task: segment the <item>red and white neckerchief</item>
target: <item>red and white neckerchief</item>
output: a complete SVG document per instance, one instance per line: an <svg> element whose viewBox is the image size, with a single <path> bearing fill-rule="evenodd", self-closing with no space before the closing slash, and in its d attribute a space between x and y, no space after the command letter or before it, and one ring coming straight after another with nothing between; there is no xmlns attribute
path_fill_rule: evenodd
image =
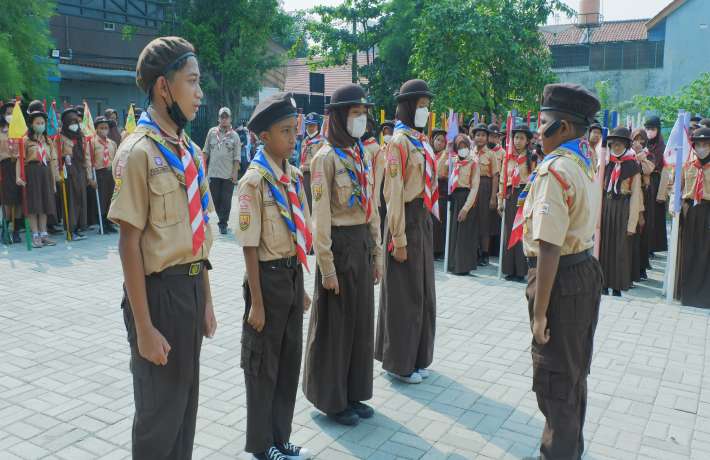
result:
<svg viewBox="0 0 710 460"><path fill-rule="evenodd" d="M228 137L233 131L234 130L230 127L225 133L224 131L224 137L223 137L219 134L223 131L218 127L216 131L217 142L221 145L222 141Z"/></svg>
<svg viewBox="0 0 710 460"><path fill-rule="evenodd" d="M522 165L526 163L527 159L527 155L519 155L514 158L514 167L511 178L511 184L514 189L520 186L521 180L521 173L520 169Z"/></svg>
<svg viewBox="0 0 710 460"><path fill-rule="evenodd" d="M624 154L618 157L615 155L611 154L609 160L610 162L614 163L614 167L612 171L609 183L607 188L607 192L612 192L619 193L618 183L621 173L621 169L622 163L629 161L637 161L635 154L631 153L627 150Z"/></svg>
<svg viewBox="0 0 710 460"><path fill-rule="evenodd" d="M475 152L476 158L477 158L479 163L480 163L480 159L486 154L486 147L484 146L482 147L476 147ZM492 177L492 163L489 163L488 168L488 175ZM482 169L481 171L482 175L484 172Z"/></svg>
<svg viewBox="0 0 710 460"><path fill-rule="evenodd" d="M318 134L312 137L307 137L305 141L303 142L303 146L301 150L301 167L305 166L309 158L305 153L311 145L313 145L322 142L322 138L320 134Z"/></svg>
<svg viewBox="0 0 710 460"><path fill-rule="evenodd" d="M40 140L38 142L37 140L38 148L39 161L45 166L48 164L48 156L45 144Z"/></svg>
<svg viewBox="0 0 710 460"><path fill-rule="evenodd" d="M306 223L296 188L294 182L284 173L279 180L287 190L288 201L290 205L293 222L296 229L295 238L297 258L301 264L303 264L307 271L310 273L308 265L307 256L311 249L312 245L312 235Z"/></svg>
<svg viewBox="0 0 710 460"><path fill-rule="evenodd" d="M97 139L103 148L103 167L106 168L110 165L110 151L109 146L108 139L103 139L99 136Z"/></svg>
<svg viewBox="0 0 710 460"><path fill-rule="evenodd" d="M473 162L473 160L467 159L463 160L459 158L457 158L454 164L451 181L451 192L455 191L459 186L460 170L462 167L466 167L468 164Z"/></svg>
<svg viewBox="0 0 710 460"><path fill-rule="evenodd" d="M706 169L710 168L710 162L703 165L700 161L696 159L693 164L697 171L693 190L693 194L694 206L700 204L704 198L704 177Z"/></svg>
<svg viewBox="0 0 710 460"><path fill-rule="evenodd" d="M178 144L180 158L184 171L185 183L187 191L189 213L192 235L192 250L194 256L198 252L206 238L205 233L205 225L201 201L201 196L198 181L198 172L192 156L188 151L182 140Z"/></svg>
<svg viewBox="0 0 710 460"><path fill-rule="evenodd" d="M439 206L439 189L437 185L437 179L435 155L427 137L422 133L410 128L399 121L395 126L395 132L403 132L415 147L424 151L425 168L424 195L423 199L426 207L437 219L440 219ZM404 158L403 146L399 144L401 158ZM401 166L403 176L404 174L405 162L401 162Z"/></svg>

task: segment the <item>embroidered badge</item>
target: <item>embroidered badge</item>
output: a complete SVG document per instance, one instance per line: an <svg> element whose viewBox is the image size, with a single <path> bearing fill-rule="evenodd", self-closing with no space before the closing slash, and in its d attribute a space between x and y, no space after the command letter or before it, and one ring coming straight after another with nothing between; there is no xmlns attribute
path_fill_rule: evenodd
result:
<svg viewBox="0 0 710 460"><path fill-rule="evenodd" d="M249 210L251 207L251 196L244 194L245 195L240 195L238 199L239 201L239 206L240 210Z"/></svg>
<svg viewBox="0 0 710 460"><path fill-rule="evenodd" d="M239 217L239 221L240 231L244 231L248 229L250 225L250 214L244 213L240 213Z"/></svg>
<svg viewBox="0 0 710 460"><path fill-rule="evenodd" d="M539 214L548 215L550 214L550 205L547 203L542 203L539 208L538 212Z"/></svg>
<svg viewBox="0 0 710 460"><path fill-rule="evenodd" d="M322 185L320 184L313 184L312 187L312 191L313 197L315 201L319 201L321 199L322 195Z"/></svg>
<svg viewBox="0 0 710 460"><path fill-rule="evenodd" d="M390 177L396 177L399 172L399 165L396 163L390 163L388 167Z"/></svg>
<svg viewBox="0 0 710 460"><path fill-rule="evenodd" d="M118 195L119 192L122 184L122 179L119 177L118 176L115 180L115 185L112 197L112 201L115 200Z"/></svg>
<svg viewBox="0 0 710 460"><path fill-rule="evenodd" d="M154 162L156 166L162 166L164 163L162 158L157 156L155 157L154 158Z"/></svg>

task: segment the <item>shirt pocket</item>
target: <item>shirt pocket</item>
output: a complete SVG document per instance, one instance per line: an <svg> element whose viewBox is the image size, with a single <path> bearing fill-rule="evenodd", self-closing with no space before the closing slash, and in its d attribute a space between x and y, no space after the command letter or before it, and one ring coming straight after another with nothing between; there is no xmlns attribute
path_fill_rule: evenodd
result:
<svg viewBox="0 0 710 460"><path fill-rule="evenodd" d="M335 175L334 181L338 202L342 205L347 205L349 202L352 195L353 189L353 185L348 173L347 172L338 174Z"/></svg>
<svg viewBox="0 0 710 460"><path fill-rule="evenodd" d="M275 201L269 202L268 201L264 203L262 225L263 239L274 243L274 238L277 231L277 225L279 225L279 219L283 219L280 214L278 205Z"/></svg>
<svg viewBox="0 0 710 460"><path fill-rule="evenodd" d="M177 180L173 180L166 174L161 174L149 180L150 202L150 220L151 224L157 227L168 227L183 221L185 213L181 212L180 199L181 186Z"/></svg>

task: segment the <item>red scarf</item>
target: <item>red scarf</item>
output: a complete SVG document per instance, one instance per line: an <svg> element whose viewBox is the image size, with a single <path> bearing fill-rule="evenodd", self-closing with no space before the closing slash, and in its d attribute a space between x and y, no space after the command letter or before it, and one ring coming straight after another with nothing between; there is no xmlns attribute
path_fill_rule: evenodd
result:
<svg viewBox="0 0 710 460"><path fill-rule="evenodd" d="M459 184L459 177L461 167L466 167L473 160L465 159L466 160L457 159L454 165L452 176L452 184L451 188L452 192L458 188ZM473 175L471 174L469 181L469 189L471 184L471 180Z"/></svg>
<svg viewBox="0 0 710 460"><path fill-rule="evenodd" d="M696 159L693 164L697 171L693 192L694 206L700 204L704 198L704 170L710 168L710 162L703 165L700 161Z"/></svg>
<svg viewBox="0 0 710 460"><path fill-rule="evenodd" d="M621 175L621 171L622 163L629 161L637 161L635 154L630 152L627 150L620 158L612 154L610 155L609 160L612 163L614 163L614 167L611 173L611 175L607 189L607 192L611 192L620 193L618 185L619 179Z"/></svg>
<svg viewBox="0 0 710 460"><path fill-rule="evenodd" d="M109 166L110 162L110 153L108 141L107 139L102 139L99 135L98 140L101 145L102 145L103 149L103 167L106 168Z"/></svg>
<svg viewBox="0 0 710 460"><path fill-rule="evenodd" d="M527 159L527 155L523 154L518 156L514 158L515 163L513 172L511 180L513 188L517 188L521 182L521 178L520 169L521 165L526 163Z"/></svg>

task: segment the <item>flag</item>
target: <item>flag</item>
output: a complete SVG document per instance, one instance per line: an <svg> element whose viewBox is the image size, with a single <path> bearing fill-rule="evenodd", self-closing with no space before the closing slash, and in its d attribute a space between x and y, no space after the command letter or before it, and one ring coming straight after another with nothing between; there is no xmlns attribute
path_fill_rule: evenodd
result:
<svg viewBox="0 0 710 460"><path fill-rule="evenodd" d="M306 130L305 129L305 121L303 113L299 113L298 116L298 122L297 120L298 125L297 132L298 130L298 134L302 139L303 137L304 139Z"/></svg>
<svg viewBox="0 0 710 460"><path fill-rule="evenodd" d="M59 134L59 125L57 116L56 111L56 102L53 100L49 109L48 118L47 135L53 138Z"/></svg>
<svg viewBox="0 0 710 460"><path fill-rule="evenodd" d="M134 107L132 103L129 108L126 120L125 127L126 132L129 134L133 133L133 132L136 128L136 122L135 118Z"/></svg>
<svg viewBox="0 0 710 460"><path fill-rule="evenodd" d="M9 125L8 138L15 140L19 140L23 138L27 132L27 127L24 116L20 107L19 99L15 104L12 113L12 117L11 121Z"/></svg>
<svg viewBox="0 0 710 460"><path fill-rule="evenodd" d="M453 143L459 131L458 124L458 118L452 109L450 109L446 136L448 153L448 168L449 172L448 183L448 192L450 195L453 191L458 178L453 173L453 162L455 154L455 148L448 148L453 145Z"/></svg>
<svg viewBox="0 0 710 460"><path fill-rule="evenodd" d="M678 116L664 153L664 160L672 138L675 145L672 146L674 159L671 164L675 164L674 192L674 199L672 204L672 208L677 215L681 210L681 202L682 198L681 185L682 168L684 163L689 159L691 147L691 143L689 136L688 128L690 119L690 114L683 111ZM677 129L677 133L673 133Z"/></svg>
<svg viewBox="0 0 710 460"><path fill-rule="evenodd" d="M512 227L509 241L508 245L508 249L513 248L516 244L522 240L524 227L523 204L518 206Z"/></svg>
<svg viewBox="0 0 710 460"><path fill-rule="evenodd" d="M81 130L85 137L88 138L94 137L96 133L94 125L92 116L87 102L84 100L84 113L83 118L81 122Z"/></svg>
<svg viewBox="0 0 710 460"><path fill-rule="evenodd" d="M329 115L324 115L322 124L321 129L320 135L325 138L327 136L329 120Z"/></svg>

